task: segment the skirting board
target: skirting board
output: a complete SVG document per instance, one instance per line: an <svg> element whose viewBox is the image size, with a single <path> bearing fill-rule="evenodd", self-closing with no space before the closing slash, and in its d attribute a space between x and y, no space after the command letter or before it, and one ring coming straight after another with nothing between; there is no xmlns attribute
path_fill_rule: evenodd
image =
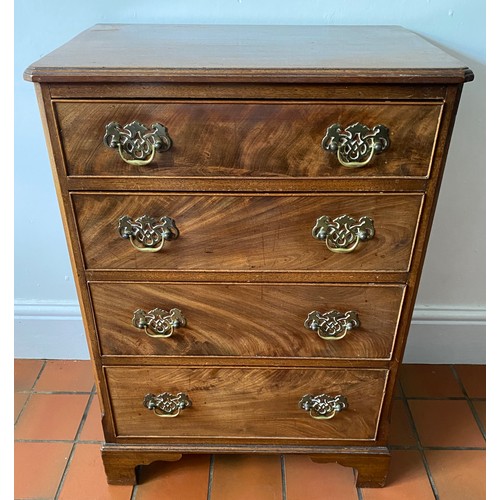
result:
<svg viewBox="0 0 500 500"><path fill-rule="evenodd" d="M454 364L484 364L486 360L486 313L484 308L472 308L430 307L416 305L404 358L405 363ZM14 305L15 334L14 341L14 357L19 358L52 359L89 359L80 310L77 303L18 301Z"/></svg>

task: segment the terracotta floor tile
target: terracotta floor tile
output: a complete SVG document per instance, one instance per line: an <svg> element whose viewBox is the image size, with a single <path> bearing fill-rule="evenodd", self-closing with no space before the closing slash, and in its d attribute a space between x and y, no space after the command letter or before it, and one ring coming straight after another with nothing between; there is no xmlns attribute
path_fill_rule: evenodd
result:
<svg viewBox="0 0 500 500"><path fill-rule="evenodd" d="M14 390L18 392L21 391L30 391L40 371L43 366L44 360L34 359L14 359Z"/></svg>
<svg viewBox="0 0 500 500"><path fill-rule="evenodd" d="M175 500L186 499L193 500L207 500L210 463L210 455L187 455L177 462L157 462L145 467L141 467L140 474L140 484L137 486L135 500Z"/></svg>
<svg viewBox="0 0 500 500"><path fill-rule="evenodd" d="M425 447L485 447L485 442L466 400L410 400L409 404L421 443Z"/></svg>
<svg viewBox="0 0 500 500"><path fill-rule="evenodd" d="M39 439L48 440L70 440L74 439L80 424L84 410L88 401L89 395L43 394L33 394L23 412L15 428L15 439L20 439L35 440Z"/></svg>
<svg viewBox="0 0 500 500"><path fill-rule="evenodd" d="M61 491L59 498L61 500L88 500L92 499L107 500L129 500L133 489L132 485L123 486L119 485L109 485L108 486L100 453L100 445L96 444L79 444L75 444L75 449Z"/></svg>
<svg viewBox="0 0 500 500"><path fill-rule="evenodd" d="M396 399L393 406L390 426L389 439L389 445L406 446L416 446L417 444L416 438L413 431L407 409L403 400L398 400Z"/></svg>
<svg viewBox="0 0 500 500"><path fill-rule="evenodd" d="M79 441L104 441L104 436L101 421L101 412L97 395L95 395L91 403L86 419L79 437Z"/></svg>
<svg viewBox="0 0 500 500"><path fill-rule="evenodd" d="M391 462L389 474L385 488L362 488L363 500L434 500L435 498L424 466L419 452L411 450L393 450L391 453Z"/></svg>
<svg viewBox="0 0 500 500"><path fill-rule="evenodd" d="M471 398L486 398L486 369L485 365L455 365L455 368L464 386L468 396Z"/></svg>
<svg viewBox="0 0 500 500"><path fill-rule="evenodd" d="M28 398L30 394L21 392L18 392L14 393L14 421L15 423Z"/></svg>
<svg viewBox="0 0 500 500"><path fill-rule="evenodd" d="M486 401L472 401L473 405L478 415L480 422L482 425L485 432L486 432Z"/></svg>
<svg viewBox="0 0 500 500"><path fill-rule="evenodd" d="M34 390L38 392L90 392L94 384L90 360L48 360L41 375L36 384Z"/></svg>
<svg viewBox="0 0 500 500"><path fill-rule="evenodd" d="M282 500L281 462L279 455L266 456L244 455L216 455L213 474L211 500Z"/></svg>
<svg viewBox="0 0 500 500"><path fill-rule="evenodd" d="M479 499L486 499L486 455L485 451L468 450L427 450L425 453L433 479L439 495L440 500Z"/></svg>
<svg viewBox="0 0 500 500"><path fill-rule="evenodd" d="M342 500L357 500L358 497L353 470L335 463L314 463L308 456L288 455L285 458L286 494L287 500L302 500L309 498L316 500L332 500L334 497Z"/></svg>
<svg viewBox="0 0 500 500"><path fill-rule="evenodd" d="M457 380L454 375L450 365L422 364L407 364L402 366L399 377L406 397L422 397L437 398L460 397L465 397Z"/></svg>
<svg viewBox="0 0 500 500"><path fill-rule="evenodd" d="M14 444L14 497L18 499L37 498L50 499L54 498L71 451L72 443L42 443L18 442Z"/></svg>

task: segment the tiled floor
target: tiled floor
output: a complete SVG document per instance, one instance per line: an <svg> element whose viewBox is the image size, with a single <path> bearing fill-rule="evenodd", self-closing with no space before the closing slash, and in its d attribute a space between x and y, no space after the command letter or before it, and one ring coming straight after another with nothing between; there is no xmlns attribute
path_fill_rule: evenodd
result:
<svg viewBox="0 0 500 500"><path fill-rule="evenodd" d="M139 470L140 485L134 486L107 486L99 452L103 437L100 425L99 408L89 361L27 360L17 359L15 363L15 499L104 500L108 499L211 500L361 500L422 500L438 498L442 500L478 500L486 498L485 471L486 393L485 388L485 367L477 365L403 365L398 396L394 404L391 437L392 459L388 485L382 489L355 489L353 470L334 464L317 464L302 456L253 456L209 455L187 456L175 463L155 463Z"/></svg>

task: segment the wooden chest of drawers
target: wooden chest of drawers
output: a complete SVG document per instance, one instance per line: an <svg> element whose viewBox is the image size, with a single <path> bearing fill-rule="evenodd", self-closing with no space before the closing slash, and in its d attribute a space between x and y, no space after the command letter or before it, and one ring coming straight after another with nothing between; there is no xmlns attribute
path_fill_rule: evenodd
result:
<svg viewBox="0 0 500 500"><path fill-rule="evenodd" d="M102 455L110 483L134 483L136 466L158 460L179 460L183 453L303 453L318 461L334 461L357 468L359 486L382 486L390 460L387 445L390 411L462 85L474 76L462 64L402 27L349 27L97 25L29 67L25 79L35 82L99 394L105 438Z"/></svg>

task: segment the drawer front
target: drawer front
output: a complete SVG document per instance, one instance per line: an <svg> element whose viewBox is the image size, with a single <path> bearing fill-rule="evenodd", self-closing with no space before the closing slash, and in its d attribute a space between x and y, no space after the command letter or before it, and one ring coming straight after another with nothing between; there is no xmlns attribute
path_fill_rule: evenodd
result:
<svg viewBox="0 0 500 500"><path fill-rule="evenodd" d="M388 371L379 369L354 370L350 369L297 368L289 369L247 368L121 367L105 367L105 373L109 390L116 434L120 437L167 438L178 440L193 438L256 439L263 443L267 440L319 440L324 441L375 440ZM348 408L338 412L330 419L316 419L298 405L305 395L317 396L322 394L334 397L340 394L347 399ZM155 414L155 410L146 408L143 402L147 394L159 395L165 393L176 394L185 393L193 405L180 411L178 417L164 418Z"/></svg>
<svg viewBox="0 0 500 500"><path fill-rule="evenodd" d="M442 107L441 103L417 102L352 103L328 102L208 102L188 103L184 102L56 101L54 105L60 131L68 175L130 176L219 177L231 176L284 177L426 177L429 173ZM114 122L123 128L136 120L149 130L141 132L143 139L155 122L165 126L172 145L165 143L164 151L150 155L148 149L140 150L141 157L151 161L146 165L129 164L121 158L118 148L111 148L104 144L103 138L108 124ZM343 131L334 141L348 142L349 146L342 145L340 160L351 162L355 156L346 156L348 148L368 148L358 160L361 164L370 157L373 132L361 132L356 128L348 128L358 122L372 129L380 124L388 129L390 145L384 152L375 151L368 163L362 168L345 167L339 162L338 153L325 150L322 145L330 125L339 124ZM120 135L115 128L108 133L108 142L128 140L129 145L138 138L137 129L132 127ZM127 155L125 143L122 156L127 160L135 158Z"/></svg>
<svg viewBox="0 0 500 500"><path fill-rule="evenodd" d="M165 194L85 194L73 193L72 198L85 262L87 269L125 269L258 271L266 270L279 271L302 270L327 271L406 271L409 265L423 198L423 194L337 195L320 196L262 195L187 195ZM333 220L347 214L358 226L365 216L373 220L374 237L359 242L352 252L340 253L330 251L325 241L315 238L312 233L319 218L326 216ZM163 231L160 221L163 216L173 218L179 233L178 239L159 239L153 251L142 251L138 248L146 232L141 230L136 237L128 239L120 236L119 221L126 215L136 228L147 228L147 224L136 221L144 215L152 217L159 232Z"/></svg>
<svg viewBox="0 0 500 500"><path fill-rule="evenodd" d="M203 356L305 357L347 358L358 359L390 357L397 328L405 287L401 285L311 285L162 283L111 283L91 282L90 287L102 353L106 355ZM172 309L180 309L186 324L179 327L172 326L177 316L171 314ZM314 330L314 322L323 324L321 328ZM145 315L147 319L145 324L140 322Z"/></svg>

